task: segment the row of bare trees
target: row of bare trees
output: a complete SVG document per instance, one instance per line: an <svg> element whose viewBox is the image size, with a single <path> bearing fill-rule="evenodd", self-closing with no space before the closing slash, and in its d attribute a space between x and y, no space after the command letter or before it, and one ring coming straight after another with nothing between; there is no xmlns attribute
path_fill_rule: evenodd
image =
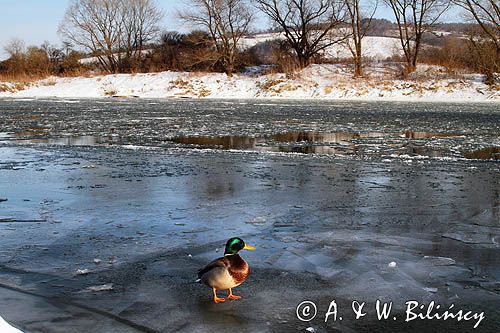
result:
<svg viewBox="0 0 500 333"><path fill-rule="evenodd" d="M179 17L194 29L206 33L211 42L201 39L204 47L214 48L209 57L201 57L204 63L211 62L214 67L220 68L230 76L236 71L242 55L239 42L249 32L257 10L267 17L274 29L282 34L284 40L281 44L299 70L316 61L333 45L343 43L351 53L355 76L363 76L364 39L370 27L377 8L383 5L392 11L405 60L406 74L416 70L425 36L442 17L452 5L461 7L480 33L471 34L471 42L479 56L484 58L484 73L499 72L500 16L498 0L455 0L451 1L437 0L185 0L188 6L179 13ZM102 69L111 73L133 71L146 61L145 48L151 42L160 40L160 25L163 14L155 0L72 0L59 29L64 40L95 57ZM178 41L183 54L192 54L186 51L190 45L197 48L199 44L192 38ZM173 45L171 40L163 44L169 52L173 52ZM493 56L483 49L494 50ZM199 52L204 52L202 47Z"/></svg>
<svg viewBox="0 0 500 333"><path fill-rule="evenodd" d="M360 0L191 0L191 7L180 15L181 19L209 32L217 49L227 74L231 75L235 67L238 44L239 40L246 34L254 16L251 7L255 7L268 17L274 28L282 33L288 47L296 59L298 69L306 67L332 45L345 42L353 53L357 76L362 74L362 50L361 41L366 32L374 12L365 21L364 12L360 5ZM347 18L352 31L346 27Z"/></svg>
<svg viewBox="0 0 500 333"><path fill-rule="evenodd" d="M238 40L246 33L252 18L250 7L253 5L269 18L274 28L281 32L296 58L298 68L304 68L331 46L343 42L352 53L355 76L363 76L363 40L369 28L378 5L378 0L209 0L191 0L192 8L180 17L186 21L204 28L210 32L224 62L228 74L232 73ZM383 0L388 7L392 9L397 23L402 48L405 56L407 72L415 71L424 33L432 27L449 7L449 2L441 0Z"/></svg>
<svg viewBox="0 0 500 333"><path fill-rule="evenodd" d="M282 33L288 46L293 51L299 69L307 66L333 44L344 43L352 54L355 76L363 76L363 40L370 26L373 17L379 5L378 0L192 0L193 8L188 14L180 15L185 20L206 28L210 33L226 65L228 75L234 68L234 56L238 41L247 31L252 18L250 6L254 5L269 18L274 28ZM498 72L499 60L499 0L381 0L383 4L392 10L396 24L405 62L405 72L409 74L416 70L425 34L430 32L452 5L457 5L465 9L468 17L475 21L483 32L471 39L477 52L481 55L486 39L494 45L495 53L493 59L484 71L489 73Z"/></svg>

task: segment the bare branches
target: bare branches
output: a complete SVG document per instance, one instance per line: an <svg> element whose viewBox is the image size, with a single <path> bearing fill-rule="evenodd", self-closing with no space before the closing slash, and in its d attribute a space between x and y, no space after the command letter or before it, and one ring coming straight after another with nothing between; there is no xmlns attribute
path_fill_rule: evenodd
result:
<svg viewBox="0 0 500 333"><path fill-rule="evenodd" d="M500 72L500 5L498 0L454 0L454 3L463 8L468 15L471 21L477 23L478 28L472 31L469 39L477 56L482 72L486 74L486 81L489 83L495 83L498 79L498 72Z"/></svg>
<svg viewBox="0 0 500 333"><path fill-rule="evenodd" d="M299 66L303 68L309 65L312 58L319 55L325 49L343 40L345 36L335 36L333 32L335 28L339 27L343 21L345 16L345 5L344 1L336 0L254 0L258 8L269 17L272 21L283 33L289 46L295 51Z"/></svg>
<svg viewBox="0 0 500 333"><path fill-rule="evenodd" d="M408 73L415 71L424 33L428 31L440 18L447 10L450 5L450 1L440 0L383 0L392 10L394 14L398 28L399 35L406 62L406 68Z"/></svg>
<svg viewBox="0 0 500 333"><path fill-rule="evenodd" d="M139 60L145 43L149 42L158 36L159 32L157 25L164 15L152 0L73 0L66 12L64 20L61 24L59 30L65 40L95 55L103 69L113 73L121 69L130 69L133 61Z"/></svg>
<svg viewBox="0 0 500 333"><path fill-rule="evenodd" d="M140 61L143 49L146 44L154 40L159 35L160 31L158 24L163 19L163 13L158 9L153 1L149 0L131 1L129 0L123 10L123 29L126 48L127 52L133 52L127 55Z"/></svg>
<svg viewBox="0 0 500 333"><path fill-rule="evenodd" d="M253 19L253 15L246 0L189 0L190 9L186 10L179 15L182 20L198 27L209 33L217 50L219 56L219 60L224 68L227 75L231 76L235 69L237 53L238 53L238 43L242 37L246 34Z"/></svg>
<svg viewBox="0 0 500 333"><path fill-rule="evenodd" d="M465 9L472 18L492 41L498 50L500 47L500 6L498 0L455 0L454 3Z"/></svg>
<svg viewBox="0 0 500 333"><path fill-rule="evenodd" d="M23 40L16 38L10 40L4 48L4 51L11 57L21 56L21 55L25 53L25 43Z"/></svg>

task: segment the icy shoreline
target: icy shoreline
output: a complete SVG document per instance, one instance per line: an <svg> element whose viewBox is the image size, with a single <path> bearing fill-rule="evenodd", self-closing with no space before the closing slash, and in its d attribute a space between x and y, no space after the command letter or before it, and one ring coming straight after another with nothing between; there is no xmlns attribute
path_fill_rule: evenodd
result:
<svg viewBox="0 0 500 333"><path fill-rule="evenodd" d="M473 102L500 102L500 91L489 87L482 82L482 76L478 74L464 75L452 78L444 76L437 66L422 66L414 80L400 80L390 79L384 68L370 67L369 77L354 81L346 66L340 65L314 65L304 70L292 79L281 73L257 75L251 73L235 75L231 77L218 73L193 73L167 72L140 74L122 74L88 77L77 77L71 78L53 77L35 82L27 86L21 87L13 83L0 83L0 97L31 98L93 98L112 97L145 98L199 98L222 99L296 99L384 101Z"/></svg>

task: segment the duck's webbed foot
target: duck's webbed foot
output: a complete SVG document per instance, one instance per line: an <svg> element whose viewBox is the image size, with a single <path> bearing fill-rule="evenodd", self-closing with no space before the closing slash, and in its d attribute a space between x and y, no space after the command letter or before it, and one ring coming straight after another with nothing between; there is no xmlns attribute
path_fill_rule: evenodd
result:
<svg viewBox="0 0 500 333"><path fill-rule="evenodd" d="M213 288L213 297L214 303L221 303L226 301L224 300L226 299L222 298L217 297L216 290L217 289Z"/></svg>
<svg viewBox="0 0 500 333"><path fill-rule="evenodd" d="M230 287L229 292L229 294L227 298L230 300L236 300L241 299L241 296L234 295L232 294L232 290Z"/></svg>

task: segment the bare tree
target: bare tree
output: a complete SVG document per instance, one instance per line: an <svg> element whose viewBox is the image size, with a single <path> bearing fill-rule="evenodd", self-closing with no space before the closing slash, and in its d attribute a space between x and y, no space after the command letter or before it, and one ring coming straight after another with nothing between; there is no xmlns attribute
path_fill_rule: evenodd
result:
<svg viewBox="0 0 500 333"><path fill-rule="evenodd" d="M66 41L91 53L96 56L99 63L104 70L114 73L124 69L123 64L130 66L132 60L141 54L144 44L156 37L159 32L156 26L162 17L162 13L152 0L73 0L65 13L65 17L58 30Z"/></svg>
<svg viewBox="0 0 500 333"><path fill-rule="evenodd" d="M491 61L483 61L485 66L484 70L486 74L492 76L494 72L500 71L500 5L498 0L454 0L454 3L465 9L472 21L478 24L482 34L473 34L470 39L475 46L476 51L480 54L481 57L485 57L489 56L484 51L484 41L489 40L493 44L494 52L493 59L488 59ZM491 77L487 79L492 79Z"/></svg>
<svg viewBox="0 0 500 333"><path fill-rule="evenodd" d="M397 25L402 48L404 53L406 64L406 69L407 73L413 73L416 69L419 54L422 44L423 35L434 25L450 6L450 2L443 0L383 0L393 10Z"/></svg>
<svg viewBox="0 0 500 333"><path fill-rule="evenodd" d="M334 34L333 30L341 25L345 16L345 5L343 1L339 0L254 0L261 11L269 17L276 26L284 35L289 46L295 51L300 68L304 68L308 66L313 58L329 47L342 41L346 36L339 37Z"/></svg>
<svg viewBox="0 0 500 333"><path fill-rule="evenodd" d="M96 56L98 61L104 70L113 73L118 72L119 53L121 41L121 18L116 14L120 12L119 7L119 0L73 0L66 12L64 20L59 29L64 39L92 54ZM115 53L118 53L118 57L115 57Z"/></svg>
<svg viewBox="0 0 500 333"><path fill-rule="evenodd" d="M7 61L9 63L7 71L11 73L16 75L25 72L26 62L26 48L25 43L22 39L14 38L8 42L4 48L4 51L8 54L9 58Z"/></svg>
<svg viewBox="0 0 500 333"><path fill-rule="evenodd" d="M45 52L49 60L50 64L50 71L55 74L58 74L60 71L60 66L64 58L64 54L62 50L51 44L47 41L45 41L41 46L40 48Z"/></svg>
<svg viewBox="0 0 500 333"><path fill-rule="evenodd" d="M190 0L186 3L191 7L178 14L182 20L204 30L209 33L215 45L220 62L228 76L232 76L235 70L238 51L238 42L249 30L250 25L253 19L253 15L249 7L247 0Z"/></svg>
<svg viewBox="0 0 500 333"><path fill-rule="evenodd" d="M143 54L144 46L148 43L159 37L160 31L158 24L163 19L163 14L152 0L129 0L124 1L123 14L123 28L125 44L126 56L129 61L133 59L136 61L140 61Z"/></svg>
<svg viewBox="0 0 500 333"><path fill-rule="evenodd" d="M4 51L11 57L23 56L26 50L25 42L23 40L16 38L15 38L9 41L4 47Z"/></svg>
<svg viewBox="0 0 500 333"><path fill-rule="evenodd" d="M371 8L365 7L364 9L361 4L361 0L344 0L347 11L347 22L350 26L350 31L347 39L346 40L346 44L352 55L354 66L354 76L359 77L363 75L363 57L362 42L371 24L374 15L378 6L378 1L371 2Z"/></svg>

